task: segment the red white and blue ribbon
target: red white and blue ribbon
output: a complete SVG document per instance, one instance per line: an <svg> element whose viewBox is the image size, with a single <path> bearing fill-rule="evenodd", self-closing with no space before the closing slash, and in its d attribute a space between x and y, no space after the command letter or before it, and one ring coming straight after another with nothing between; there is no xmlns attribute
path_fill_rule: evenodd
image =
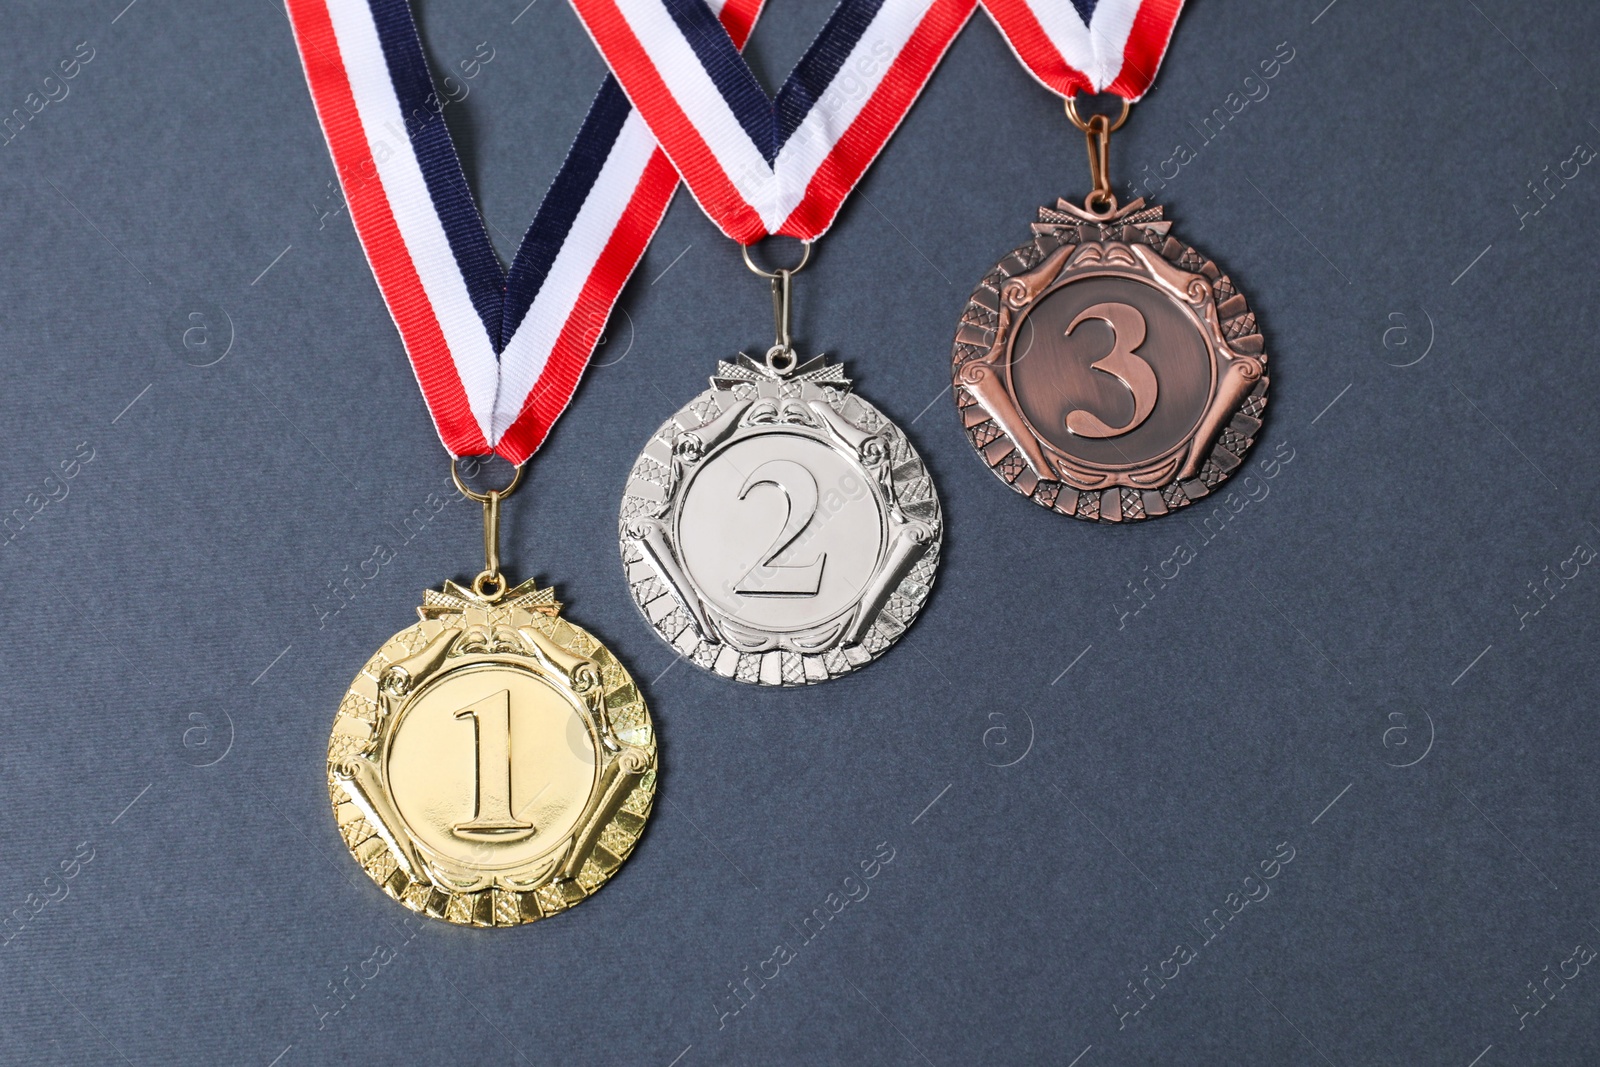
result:
<svg viewBox="0 0 1600 1067"><path fill-rule="evenodd" d="M607 77L507 272L495 254L451 140L407 0L289 0L288 9L311 92L360 241L400 334L442 441L453 456L493 453L519 465L536 451L570 400L618 294L644 251L676 188L677 174L614 79ZM760 9L760 0L725 0L716 26L724 38L742 45Z"/></svg>
<svg viewBox="0 0 1600 1067"><path fill-rule="evenodd" d="M975 0L842 0L774 99L769 98L704 0L571 0L626 92L707 214L728 236L746 245L774 232L810 241L827 230L847 196L899 124L977 4Z"/></svg>
<svg viewBox="0 0 1600 1067"><path fill-rule="evenodd" d="M1152 86L1185 0L983 0L984 6L1019 59L1041 84L1064 98L1077 93L1111 93L1135 102Z"/></svg>

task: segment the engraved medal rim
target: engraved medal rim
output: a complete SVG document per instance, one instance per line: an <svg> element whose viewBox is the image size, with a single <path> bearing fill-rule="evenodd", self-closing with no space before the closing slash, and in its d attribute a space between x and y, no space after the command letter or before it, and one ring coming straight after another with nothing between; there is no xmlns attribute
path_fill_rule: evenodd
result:
<svg viewBox="0 0 1600 1067"><path fill-rule="evenodd" d="M680 656L707 673L731 681L774 688L798 688L844 676L872 662L894 645L920 614L932 592L942 558L944 516L930 469L904 430L854 388L840 366L819 355L783 375L775 375L744 354L722 363L711 387L698 392L653 431L630 466L624 485L618 519L619 551L630 596L648 627ZM722 638L708 639L674 585L653 568L637 530L639 524L666 516L674 528L686 486L693 478L676 478L669 470L670 488L639 474L646 461L662 463L649 452L658 441L670 445L682 435L706 429L727 413L725 409L707 417L700 414L718 393L728 394L744 383L811 386L834 417L864 438L885 438L885 488L860 456L849 456L846 443L830 440L831 429L804 425L764 424L754 429L793 436L829 447L850 463L873 493L882 534L873 578L848 608L821 623L774 637L812 633L839 624L839 636L819 651L804 652L782 647L744 653ZM869 601L873 583L891 574L892 553L901 540L912 544L910 562L899 564L901 577L881 592L867 624L849 621ZM852 401L877 424L871 431L845 414ZM666 625L680 616L695 643L688 652L681 645L684 629L670 630ZM673 600L658 624L648 608L664 595ZM646 598L641 592L653 583L662 590ZM854 641L844 639L857 627L864 632ZM718 446L696 460L702 464L723 445ZM643 481L651 488L637 494L633 488ZM820 369L836 377L812 378ZM635 578L635 566L650 572ZM887 609L894 603L904 619Z"/></svg>
<svg viewBox="0 0 1600 1067"><path fill-rule="evenodd" d="M627 668L608 647L587 630L561 617L550 590L540 590L521 607L512 600L518 592L534 591L534 582L524 583L495 605L475 599L468 588L446 581L443 596L491 611L519 606L530 621L517 623L537 634L531 653L476 650L444 657L384 723L380 687L385 670L421 653L447 630L461 629L466 616L444 609L445 624L428 629L440 616L428 616L391 634L363 663L338 703L331 726L325 772L335 829L354 860L383 893L416 914L458 926L494 928L524 925L559 914L596 893L618 873L635 851L653 811L660 767L655 726L643 693ZM422 880L408 874L411 863L399 857L386 834L400 838L429 865L433 851L412 835L387 790L388 751L400 719L432 685L456 671L498 665L533 674L578 708L595 750L595 775L613 780L599 805L592 785L585 812L554 850L509 866L472 868L489 879L485 887L452 886L448 866L465 867L448 858ZM351 793L349 766L372 763L375 755L383 766L375 781L381 801L401 827L397 836L389 821L377 826ZM593 701L558 673L587 667L594 670ZM501 885L497 879L516 869L540 872L524 886ZM430 590L421 612L428 612L438 596ZM563 864L560 848L573 848ZM553 668L539 661L553 656Z"/></svg>
<svg viewBox="0 0 1600 1067"><path fill-rule="evenodd" d="M1203 500L1241 468L1262 431L1270 392L1269 353L1254 309L1233 279L1206 253L1176 236L1161 207L1140 199L1121 207L1111 218L1092 217L1066 199L1039 209L1033 238L1009 251L981 278L963 308L952 347L952 395L963 434L980 461L1008 487L1042 507L1084 521L1115 525L1166 516ZM1173 284L1168 294L1196 319L1214 372L1209 409L1178 449L1161 460L1117 468L1072 459L1071 465L1058 463L1064 454L1039 433L1012 401L996 401L996 388L1011 396L1010 368L1013 339L1019 320L1060 286L1087 275L1075 261L1086 245L1105 246L1125 245L1138 262L1128 266L1160 290L1178 274L1191 277L1186 293ZM1038 271L1052 255L1069 246L1050 281L1033 295L1019 291L1025 307L1008 306L1005 287ZM1058 282L1061 273L1071 273L1074 279Z"/></svg>

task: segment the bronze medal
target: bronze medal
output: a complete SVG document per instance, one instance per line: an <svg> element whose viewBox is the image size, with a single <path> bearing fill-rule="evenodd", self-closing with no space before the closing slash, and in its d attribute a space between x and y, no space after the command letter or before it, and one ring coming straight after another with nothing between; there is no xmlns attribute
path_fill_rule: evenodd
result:
<svg viewBox="0 0 1600 1067"><path fill-rule="evenodd" d="M987 466L1010 487L1044 507L1091 522L1129 522L1168 514L1203 498L1240 466L1259 429L1267 397L1266 353L1255 315L1235 283L1205 254L1171 235L1161 207L1138 201L1120 208L1104 180L1107 141L1114 126L1099 114L1085 124L1096 188L1081 208L1064 200L1040 209L1032 240L1009 253L979 283L963 313L953 349L953 387L967 437Z"/></svg>

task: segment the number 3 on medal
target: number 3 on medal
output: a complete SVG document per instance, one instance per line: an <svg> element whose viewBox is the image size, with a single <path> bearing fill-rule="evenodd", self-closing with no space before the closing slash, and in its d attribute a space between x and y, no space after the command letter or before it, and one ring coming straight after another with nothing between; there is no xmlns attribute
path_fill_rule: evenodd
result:
<svg viewBox="0 0 1600 1067"><path fill-rule="evenodd" d="M814 562L804 565L775 565L771 562L803 534L815 518L819 497L818 485L812 473L803 465L787 459L774 459L761 464L748 476L740 490L738 499L744 501L752 489L763 484L773 485L783 492L787 503L787 517L774 542L756 565L746 572L734 588L737 593L749 596L774 596L813 597L817 595L826 554L820 554Z"/></svg>
<svg viewBox="0 0 1600 1067"><path fill-rule="evenodd" d="M1158 384L1152 367L1134 352L1144 342L1147 332L1146 322L1138 310L1126 304L1108 302L1091 306L1079 314L1066 329L1065 336L1069 338L1080 324L1094 318L1107 323L1113 334L1112 352L1090 366L1116 377L1130 392L1136 404L1132 420L1120 427L1111 426L1089 411L1081 409L1070 411L1065 420L1067 429L1078 437L1107 438L1121 435L1138 427L1149 417L1157 398Z"/></svg>

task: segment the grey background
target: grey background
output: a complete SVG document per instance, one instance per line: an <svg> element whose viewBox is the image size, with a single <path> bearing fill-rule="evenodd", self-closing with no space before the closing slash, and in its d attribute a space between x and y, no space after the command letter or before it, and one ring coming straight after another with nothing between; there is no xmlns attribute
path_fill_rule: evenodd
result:
<svg viewBox="0 0 1600 1067"><path fill-rule="evenodd" d="M1026 232L1036 205L1085 191L1083 140L976 16L798 284L798 340L844 360L865 394L904 425L934 472L948 520L947 555L932 602L900 646L861 674L801 692L755 691L678 664L632 607L616 557L615 506L635 450L726 354L769 338L768 294L683 193L623 298L593 370L511 508L510 567L554 581L571 617L602 635L642 680L662 735L663 792L640 849L608 889L570 914L510 933L415 921L368 883L334 833L322 777L327 729L350 675L441 578L477 569L480 515L457 499L402 545L403 520L448 486L444 457L341 204L282 9L274 4L13 0L0 38L0 114L11 112L84 40L95 57L0 153L0 514L50 501L0 545L4 744L0 744L0 908L25 915L0 932L1 1057L12 1063L569 1063L1534 1064L1594 1062L1600 975L1553 978L1578 945L1598 945L1593 632L1600 579L1583 566L1536 615L1529 587L1600 541L1595 455L1597 174L1587 165L1534 217L1528 186L1600 136L1593 5L1497 0L1197 0L1182 20L1158 88L1113 141L1113 171L1123 184L1186 141L1199 153L1160 194L1181 234L1220 258L1263 317L1275 385L1248 501L1208 542L1201 522L1227 493L1173 519L1102 529L1049 514L1006 491L969 452L947 396L950 337L972 283ZM571 11L558 0L427 1L423 36L438 68L495 50L448 117L503 255L529 220L603 72ZM751 49L769 87L804 49L827 7L774 0ZM1283 41L1295 57L1211 143L1193 129ZM1208 944L1196 927L1284 844L1295 858ZM795 931L883 843L894 859L809 943ZM357 572L380 543L398 553L343 611L324 620L329 585ZM1131 987L1184 943L1199 953L1135 1015ZM729 985L757 972L783 940L796 956L736 1014ZM1196 556L1135 616L1128 595L1182 545Z"/></svg>

